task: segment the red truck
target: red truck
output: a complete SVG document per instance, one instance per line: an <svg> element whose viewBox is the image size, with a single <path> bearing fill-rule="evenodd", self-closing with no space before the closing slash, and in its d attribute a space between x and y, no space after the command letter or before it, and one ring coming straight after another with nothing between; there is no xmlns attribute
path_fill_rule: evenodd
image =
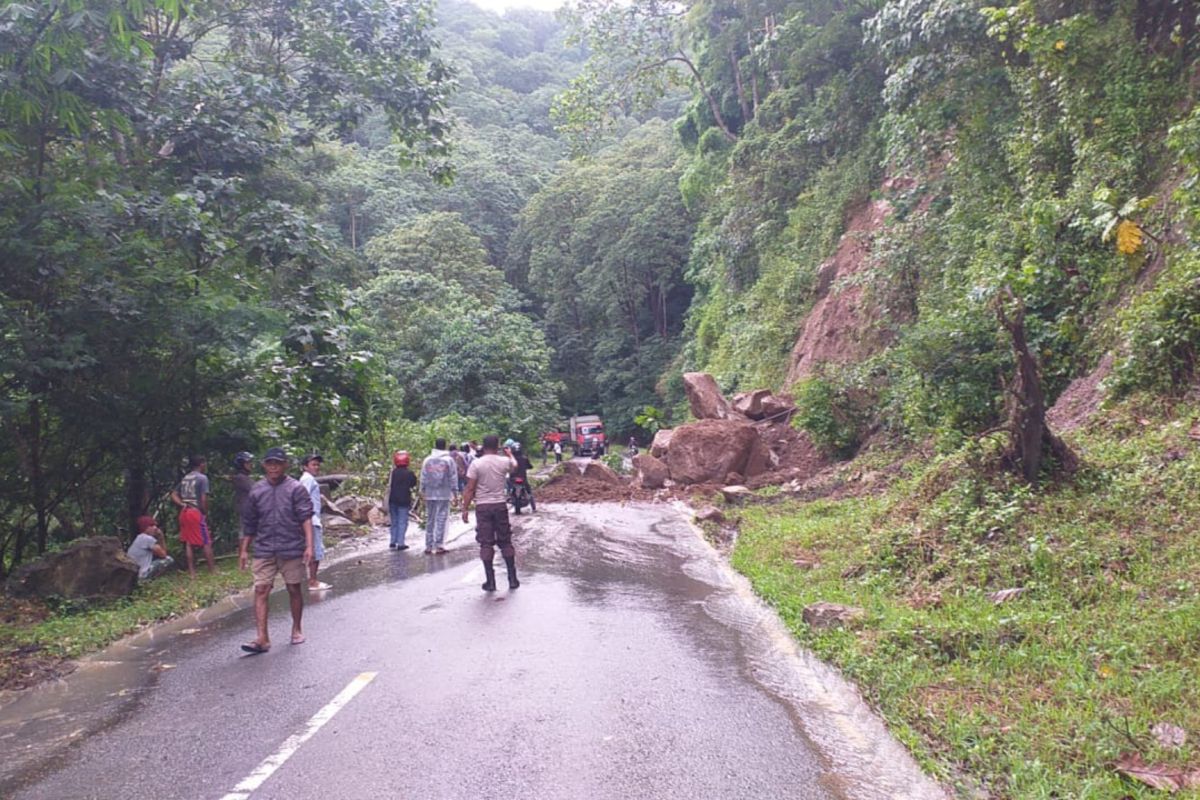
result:
<svg viewBox="0 0 1200 800"><path fill-rule="evenodd" d="M570 418L570 434L575 456L586 455L597 457L602 456L607 450L607 444L602 419L597 415L579 415Z"/></svg>

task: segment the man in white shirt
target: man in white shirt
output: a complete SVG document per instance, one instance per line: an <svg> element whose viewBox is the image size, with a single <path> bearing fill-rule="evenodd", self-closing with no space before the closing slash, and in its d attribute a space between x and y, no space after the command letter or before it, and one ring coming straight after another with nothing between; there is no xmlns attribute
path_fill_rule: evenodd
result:
<svg viewBox="0 0 1200 800"><path fill-rule="evenodd" d="M468 469L468 482L463 495L462 520L469 523L469 506L476 500L476 540L480 546L480 557L484 564L486 579L482 585L483 591L496 591L493 560L495 547L499 546L507 568L509 589L519 588L515 565L515 550L512 544L512 533L507 511L507 474L518 466L506 447L504 455L499 455L499 436L490 435L483 438L483 455L476 458Z"/></svg>
<svg viewBox="0 0 1200 800"><path fill-rule="evenodd" d="M323 532L321 513L321 496L320 487L316 477L320 473L323 457L314 452L306 456L302 464L303 470L299 478L300 483L308 492L313 502L313 513L311 518L313 533L313 556L308 566L309 577L308 586L310 590L330 589L330 585L318 580L317 575L320 562L324 557Z"/></svg>

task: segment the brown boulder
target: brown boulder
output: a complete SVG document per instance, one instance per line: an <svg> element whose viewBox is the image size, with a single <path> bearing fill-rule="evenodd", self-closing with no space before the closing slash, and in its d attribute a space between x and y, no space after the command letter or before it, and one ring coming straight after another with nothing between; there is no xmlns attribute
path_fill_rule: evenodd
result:
<svg viewBox="0 0 1200 800"><path fill-rule="evenodd" d="M665 429L657 431L650 447L650 455L656 458L662 458L667 453L674 432L673 429Z"/></svg>
<svg viewBox="0 0 1200 800"><path fill-rule="evenodd" d="M773 396L770 390L760 389L749 392L740 393L734 396L731 405L733 410L755 420L762 419L765 415L763 411L763 401Z"/></svg>
<svg viewBox="0 0 1200 800"><path fill-rule="evenodd" d="M788 396L769 395L761 402L761 416L756 419L769 419L773 421L788 421L797 410L794 401Z"/></svg>
<svg viewBox="0 0 1200 800"><path fill-rule="evenodd" d="M368 510L368 522L373 527L384 527L389 525L389 512L385 511L381 506L374 506Z"/></svg>
<svg viewBox="0 0 1200 800"><path fill-rule="evenodd" d="M722 523L727 519L721 510L714 506L705 506L695 512L695 519L699 522L710 522L718 524Z"/></svg>
<svg viewBox="0 0 1200 800"><path fill-rule="evenodd" d="M757 435L754 442L742 471L743 475L748 478L762 474L772 469L779 459L773 459L770 447ZM741 483L741 480L730 480L726 483Z"/></svg>
<svg viewBox="0 0 1200 800"><path fill-rule="evenodd" d="M640 454L632 458L633 465L637 471L636 479L639 486L646 489L655 489L662 488L670 475L667 465L657 458L644 454Z"/></svg>
<svg viewBox="0 0 1200 800"><path fill-rule="evenodd" d="M676 428L665 460L672 480L682 484L690 484L722 481L731 472L744 472L759 437L751 426L730 420L715 420L709 419Z"/></svg>
<svg viewBox="0 0 1200 800"><path fill-rule="evenodd" d="M122 542L117 537L92 537L75 542L65 549L19 567L10 576L6 584L8 593L15 597L58 597L72 599L92 598L111 599L130 595L138 582L138 566L126 556Z"/></svg>
<svg viewBox="0 0 1200 800"><path fill-rule="evenodd" d="M865 616L864 609L827 602L819 602L807 606L803 609L802 616L804 623L815 629L826 629L843 627L853 624Z"/></svg>
<svg viewBox="0 0 1200 800"><path fill-rule="evenodd" d="M601 462L593 460L587 465L582 474L584 478L609 483L618 484L622 482L621 477L613 470Z"/></svg>
<svg viewBox="0 0 1200 800"><path fill-rule="evenodd" d="M693 372L682 375L691 413L698 420L714 419L722 420L731 418L732 413L728 403L712 376L707 373Z"/></svg>
<svg viewBox="0 0 1200 800"><path fill-rule="evenodd" d="M370 524L370 513L372 509L382 509L377 501L363 497L352 495L336 499L333 504L336 509L355 524L362 525Z"/></svg>

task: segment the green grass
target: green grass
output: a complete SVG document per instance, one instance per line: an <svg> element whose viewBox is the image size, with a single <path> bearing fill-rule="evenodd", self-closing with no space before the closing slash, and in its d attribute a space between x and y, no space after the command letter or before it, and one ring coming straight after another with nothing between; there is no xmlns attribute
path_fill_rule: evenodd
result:
<svg viewBox="0 0 1200 800"><path fill-rule="evenodd" d="M1200 448L1187 437L1189 419L1164 413L1150 419L1127 408L1112 414L1106 425L1072 440L1086 466L1074 480L1034 492L962 453L938 460L882 497L755 506L745 510L732 562L779 612L801 642L852 678L927 769L964 791L981 786L994 797L1108 799L1162 796L1117 774L1111 765L1122 752L1139 751L1149 763L1200 766ZM800 619L804 605L820 600L861 606L868 614L855 630L811 631ZM1181 749L1162 749L1149 731L1156 722L1170 722L1190 732ZM997 606L987 598L988 592L1022 586L1026 593ZM821 563L808 571L792 565L797 555L816 556Z"/></svg>
<svg viewBox="0 0 1200 800"><path fill-rule="evenodd" d="M51 655L73 658L95 651L152 623L208 606L232 593L246 589L251 585L250 573L238 571L236 559L218 560L216 574L210 575L204 566L199 567L194 582L183 572L174 571L137 587L131 596L101 605L52 604L50 614L43 619L27 624L0 625L0 648L40 645Z"/></svg>

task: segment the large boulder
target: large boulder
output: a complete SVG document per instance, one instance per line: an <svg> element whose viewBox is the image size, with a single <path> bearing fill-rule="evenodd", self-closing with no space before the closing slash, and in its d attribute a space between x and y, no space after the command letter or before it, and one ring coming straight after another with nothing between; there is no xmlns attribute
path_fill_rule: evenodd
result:
<svg viewBox="0 0 1200 800"><path fill-rule="evenodd" d="M691 413L698 420L720 420L729 419L732 415L729 405L713 377L707 373L693 372L682 375Z"/></svg>
<svg viewBox="0 0 1200 800"><path fill-rule="evenodd" d="M673 429L664 429L656 432L652 443L650 447L650 455L659 459L663 458L667 454L674 431Z"/></svg>
<svg viewBox="0 0 1200 800"><path fill-rule="evenodd" d="M600 481L607 483L616 484L622 483L621 477L613 470L601 462L592 460L585 468L582 474L584 478Z"/></svg>
<svg viewBox="0 0 1200 800"><path fill-rule="evenodd" d="M58 597L72 599L111 599L130 595L138 582L138 566L126 556L122 542L117 537L94 537L77 541L65 549L19 567L9 577L6 587L9 594L15 597Z"/></svg>
<svg viewBox="0 0 1200 800"><path fill-rule="evenodd" d="M760 439L752 426L730 420L715 420L709 419L681 426L675 429L665 461L673 481L682 484L722 482L731 471L746 474L745 469Z"/></svg>
<svg viewBox="0 0 1200 800"><path fill-rule="evenodd" d="M789 421L797 410L794 400L788 395L776 395L772 394L763 399L761 405L761 419L769 419L773 421Z"/></svg>
<svg viewBox="0 0 1200 800"><path fill-rule="evenodd" d="M352 495L340 498L333 502L334 507L347 518L356 524L363 525L370 524L370 513L373 509L383 510L378 501L364 497Z"/></svg>
<svg viewBox="0 0 1200 800"><path fill-rule="evenodd" d="M662 488L670 477L669 469L663 461L651 455L640 454L632 458L633 465L637 471L637 482L640 487L646 489L657 489Z"/></svg>
<svg viewBox="0 0 1200 800"><path fill-rule="evenodd" d="M740 393L734 396L731 405L733 410L751 419L760 420L765 416L763 412L763 401L772 396L771 390L760 389L749 392Z"/></svg>

